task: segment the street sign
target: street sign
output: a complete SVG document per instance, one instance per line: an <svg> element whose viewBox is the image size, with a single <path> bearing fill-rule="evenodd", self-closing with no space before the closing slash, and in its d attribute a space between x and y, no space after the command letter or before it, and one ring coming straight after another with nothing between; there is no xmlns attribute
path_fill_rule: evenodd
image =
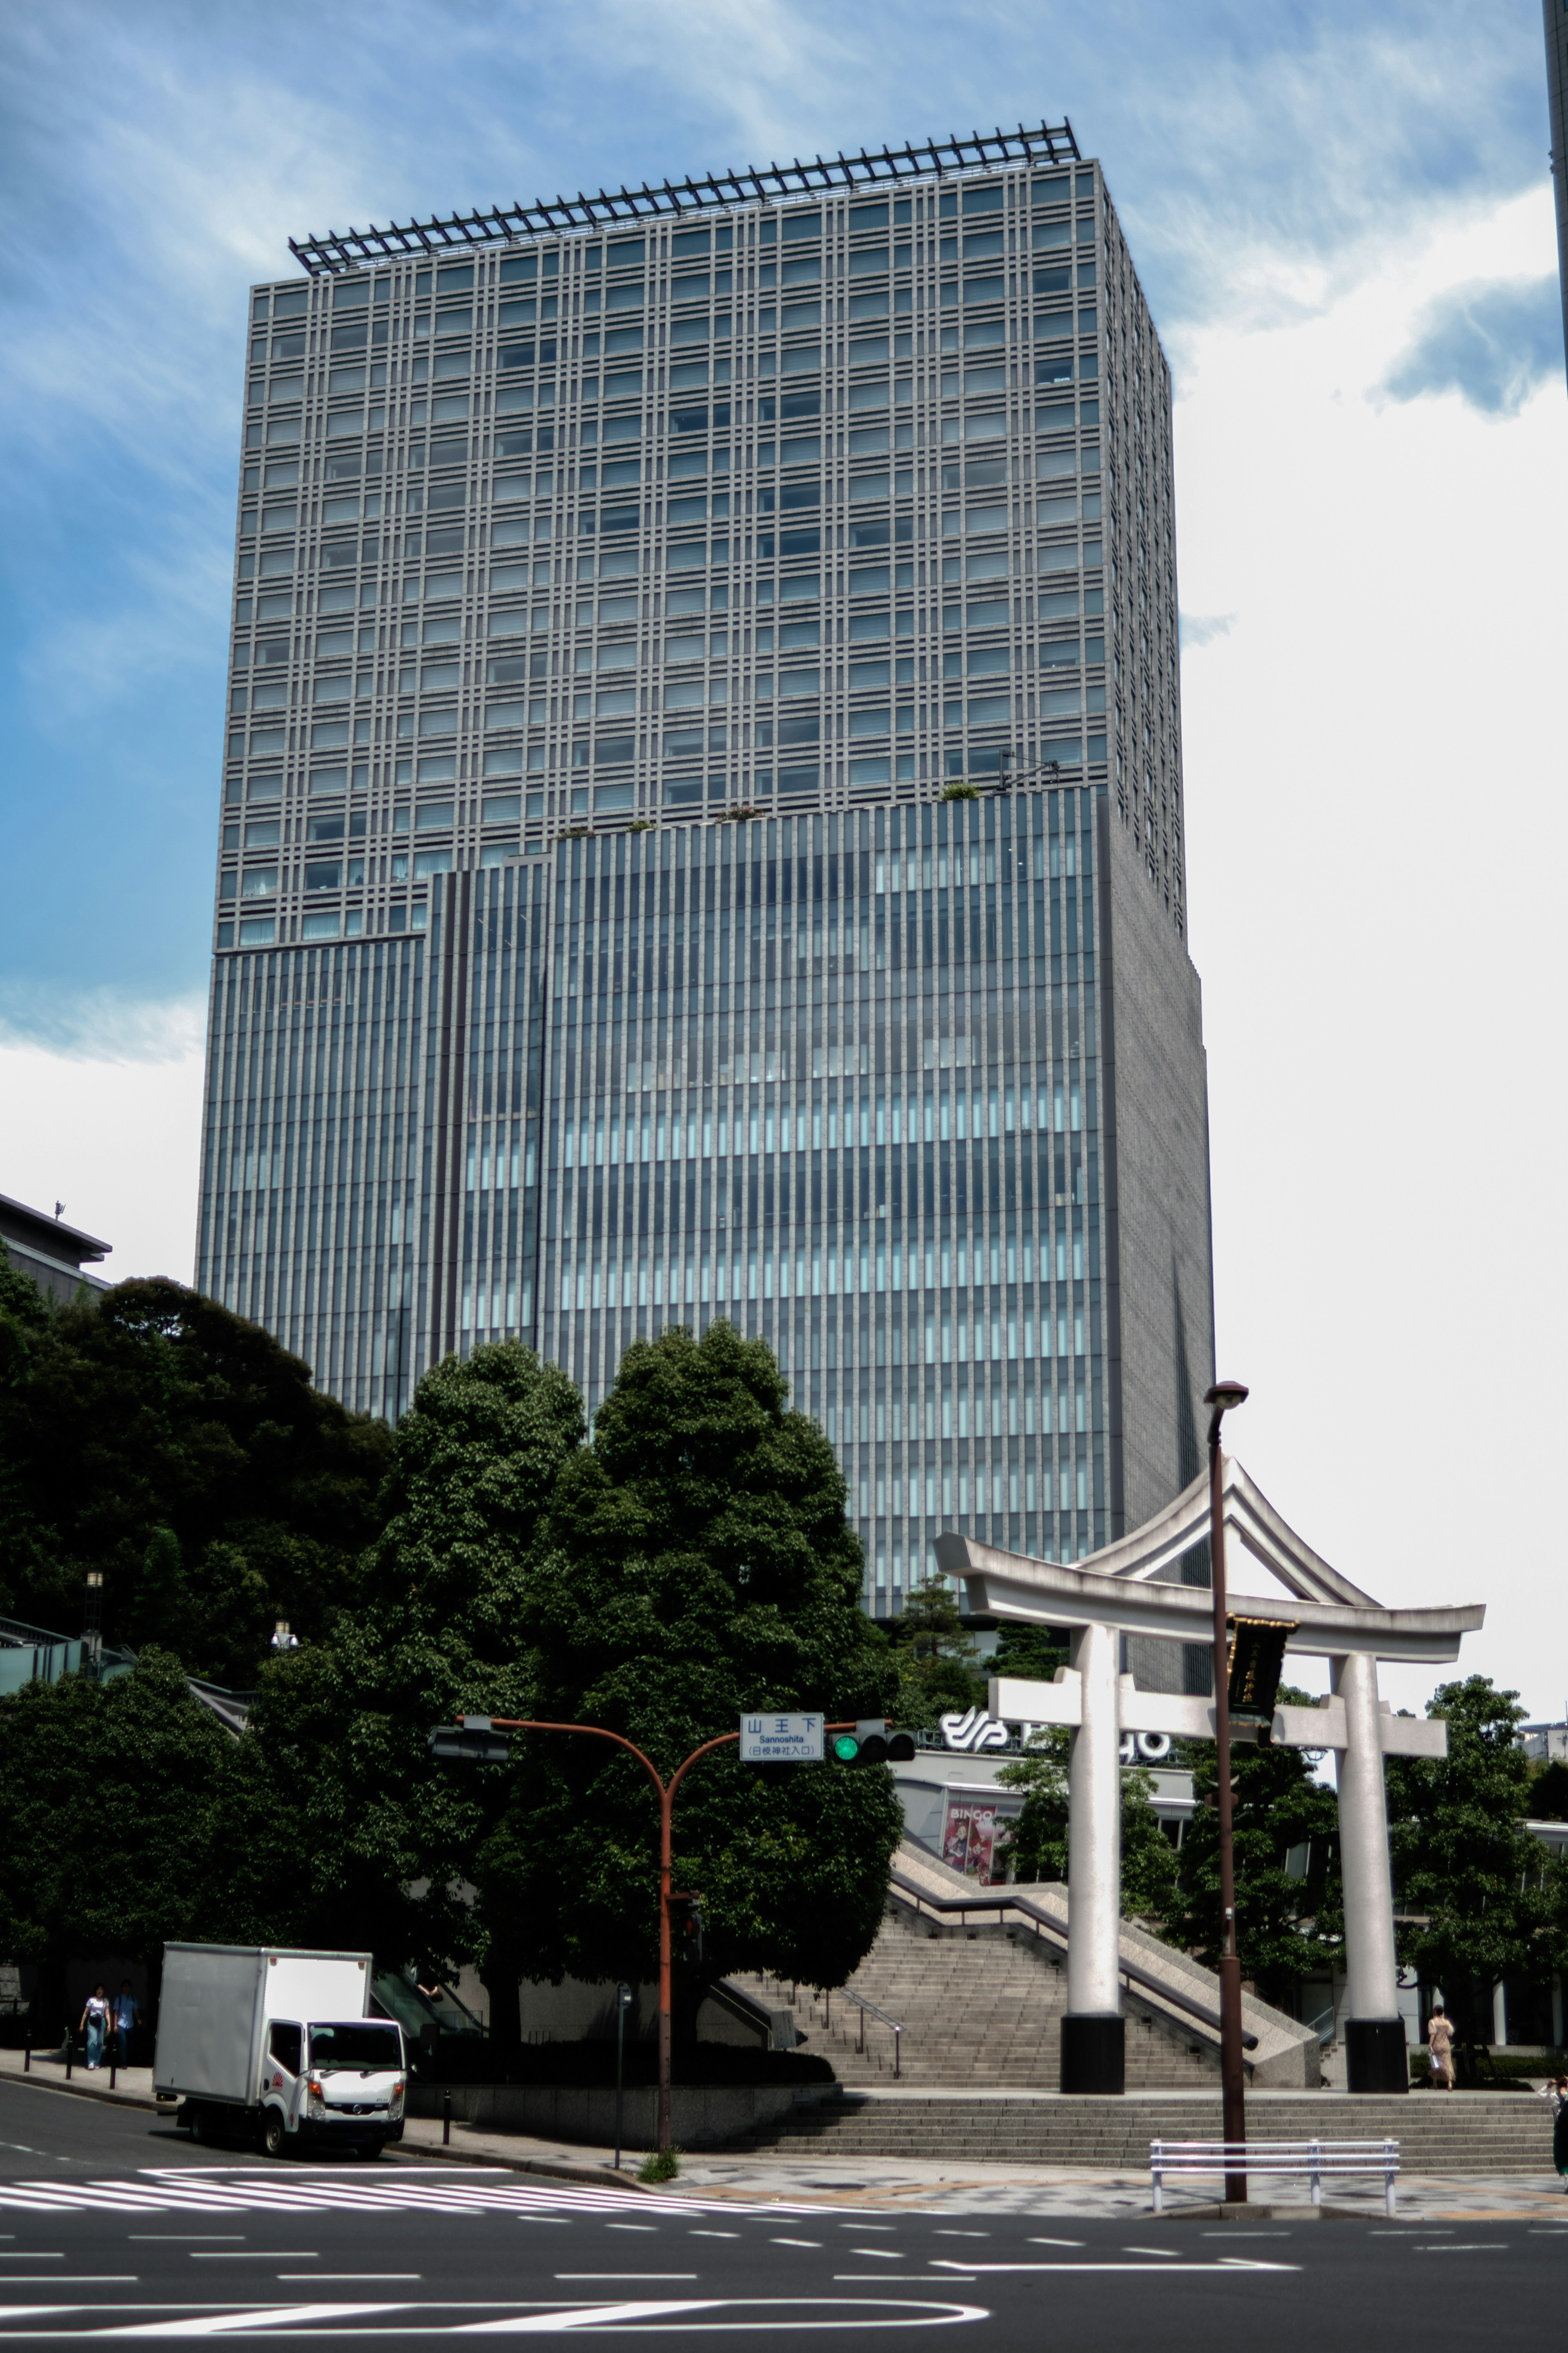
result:
<svg viewBox="0 0 1568 2353"><path fill-rule="evenodd" d="M758 1714L742 1716L740 1730L740 1759L744 1762L824 1762L824 1736L825 1719L822 1714Z"/></svg>

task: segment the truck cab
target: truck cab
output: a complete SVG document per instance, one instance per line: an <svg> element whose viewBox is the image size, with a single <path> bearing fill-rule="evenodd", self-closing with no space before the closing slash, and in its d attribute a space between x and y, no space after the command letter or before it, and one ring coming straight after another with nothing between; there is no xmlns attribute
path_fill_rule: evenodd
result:
<svg viewBox="0 0 1568 2353"><path fill-rule="evenodd" d="M345 2147L374 2155L389 2141L402 2139L406 2073L401 2030L393 2021L363 2018L333 2021L269 2020L258 2093L262 2143L269 2155L281 2156L304 2145Z"/></svg>

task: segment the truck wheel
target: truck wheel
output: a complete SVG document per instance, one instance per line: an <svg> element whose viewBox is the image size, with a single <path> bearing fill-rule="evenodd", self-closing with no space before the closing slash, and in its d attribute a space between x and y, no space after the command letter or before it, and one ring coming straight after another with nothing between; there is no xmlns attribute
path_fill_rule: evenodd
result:
<svg viewBox="0 0 1568 2353"><path fill-rule="evenodd" d="M265 2114L261 2134L262 2147L267 2157L276 2159L283 2158L287 2152L287 2139L285 2123L281 2112L275 2108L269 2108Z"/></svg>
<svg viewBox="0 0 1568 2353"><path fill-rule="evenodd" d="M205 2106L201 2103L187 2103L186 2118L193 2140L199 2144L209 2145L213 2138L211 2119Z"/></svg>

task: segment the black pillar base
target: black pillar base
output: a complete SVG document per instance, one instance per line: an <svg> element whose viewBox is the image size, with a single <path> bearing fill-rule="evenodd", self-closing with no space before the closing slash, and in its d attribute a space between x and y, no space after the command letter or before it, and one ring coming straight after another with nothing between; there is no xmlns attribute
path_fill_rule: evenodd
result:
<svg viewBox="0 0 1568 2353"><path fill-rule="evenodd" d="M1349 2020L1344 2027L1348 2090L1352 2094L1408 2093L1410 2086L1407 2044L1402 2018Z"/></svg>
<svg viewBox="0 0 1568 2353"><path fill-rule="evenodd" d="M1060 2089L1063 2094L1121 2095L1125 2089L1124 2019L1118 2014L1064 2014L1060 2032Z"/></svg>

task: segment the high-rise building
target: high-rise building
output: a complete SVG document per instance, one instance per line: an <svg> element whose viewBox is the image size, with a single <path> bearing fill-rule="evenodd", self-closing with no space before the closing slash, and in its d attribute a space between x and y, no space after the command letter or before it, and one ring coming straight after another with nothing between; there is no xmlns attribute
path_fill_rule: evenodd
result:
<svg viewBox="0 0 1568 2353"><path fill-rule="evenodd" d="M1565 362L1568 358L1568 0L1542 0L1547 63L1550 145L1559 251L1560 291L1564 324Z"/></svg>
<svg viewBox="0 0 1568 2353"><path fill-rule="evenodd" d="M723 1315L768 1338L844 1463L875 1609L895 1608L952 1521L1001 1545L1073 1559L1144 1518L1194 1474L1212 1336L1205 1086L1197 980L1185 949L1170 377L1104 179L1062 127L312 241L294 248L306 274L252 292L197 1281L298 1350L346 1401L395 1414L439 1355L519 1334L573 1373L594 1408L635 1335Z"/></svg>

